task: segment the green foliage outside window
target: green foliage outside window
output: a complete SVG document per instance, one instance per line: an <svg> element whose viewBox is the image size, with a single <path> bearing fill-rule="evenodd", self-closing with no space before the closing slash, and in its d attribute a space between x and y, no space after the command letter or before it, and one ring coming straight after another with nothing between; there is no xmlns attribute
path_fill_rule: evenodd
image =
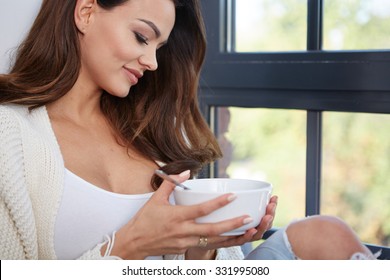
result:
<svg viewBox="0 0 390 280"><path fill-rule="evenodd" d="M323 118L323 139L321 199L321 214L327 214L339 216L348 222L365 242L389 246L390 240L390 115L353 113L345 113L325 112ZM228 176L238 178L249 178L270 181L274 187L274 194L278 194L280 202L274 225L278 227L285 225L291 220L304 217L305 211L306 121L306 113L302 111L277 109L254 109L229 107L230 121L225 136L231 144L233 153L227 172Z"/></svg>

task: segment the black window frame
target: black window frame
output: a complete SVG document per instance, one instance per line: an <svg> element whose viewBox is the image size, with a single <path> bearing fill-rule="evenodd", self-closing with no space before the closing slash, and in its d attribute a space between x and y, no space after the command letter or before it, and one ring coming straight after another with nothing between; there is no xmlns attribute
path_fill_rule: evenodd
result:
<svg viewBox="0 0 390 280"><path fill-rule="evenodd" d="M390 114L390 50L344 51L323 51L322 45L323 0L308 0L307 29L307 51L244 53L234 53L235 35L231 27L234 21L235 0L201 0L207 35L208 44L205 63L202 71L199 95L200 106L211 127L217 126L214 116L216 108L232 106L255 108L297 109L307 111L306 201L306 215L320 214L322 129L322 115L323 111L373 113ZM382 257L390 258L390 248L367 244L372 250L383 249ZM212 177L217 167L211 165L208 169L203 171L203 176Z"/></svg>

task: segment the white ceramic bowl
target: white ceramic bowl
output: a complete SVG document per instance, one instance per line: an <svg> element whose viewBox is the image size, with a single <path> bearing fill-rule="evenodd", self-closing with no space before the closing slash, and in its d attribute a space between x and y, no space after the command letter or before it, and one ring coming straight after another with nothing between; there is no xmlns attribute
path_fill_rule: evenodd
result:
<svg viewBox="0 0 390 280"><path fill-rule="evenodd" d="M272 190L272 185L267 182L254 180L240 179L216 178L211 179L201 179L187 180L184 184L192 189L190 190L185 190L177 186L174 191L174 197L177 205L192 205L201 203L212 199L226 193L234 193L238 197L230 203L206 216L198 218L196 221L199 223L213 223L237 217L244 215L248 215L253 218L253 222L232 231L224 233L223 235L240 235L245 233L245 231L258 225L265 214L266 207L270 198Z"/></svg>

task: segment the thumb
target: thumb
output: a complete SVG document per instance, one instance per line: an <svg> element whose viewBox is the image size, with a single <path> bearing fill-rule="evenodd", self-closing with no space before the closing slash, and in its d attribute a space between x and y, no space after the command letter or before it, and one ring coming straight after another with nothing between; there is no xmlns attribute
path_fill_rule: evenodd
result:
<svg viewBox="0 0 390 280"><path fill-rule="evenodd" d="M154 195L157 199L161 199L168 200L176 185L166 180L165 179L159 188L155 193ZM168 175L171 177L177 181L177 182L181 183L189 179L190 175L190 170L187 170L177 175Z"/></svg>

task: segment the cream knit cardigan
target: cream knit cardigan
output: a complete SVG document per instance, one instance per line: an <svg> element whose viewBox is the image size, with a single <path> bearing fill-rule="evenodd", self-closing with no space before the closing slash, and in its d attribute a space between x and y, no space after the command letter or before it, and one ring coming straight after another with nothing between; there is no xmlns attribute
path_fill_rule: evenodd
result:
<svg viewBox="0 0 390 280"><path fill-rule="evenodd" d="M25 106L11 105L0 105L0 259L56 259L54 247L54 229L57 212L60 205L64 182L64 173L65 169L63 159L46 110L44 106L29 112ZM232 247L218 250L217 259L242 259L243 255L239 247ZM104 243L97 245L89 251L85 252L79 259L105 259L101 255L100 249ZM183 259L182 255L165 256L165 259Z"/></svg>

